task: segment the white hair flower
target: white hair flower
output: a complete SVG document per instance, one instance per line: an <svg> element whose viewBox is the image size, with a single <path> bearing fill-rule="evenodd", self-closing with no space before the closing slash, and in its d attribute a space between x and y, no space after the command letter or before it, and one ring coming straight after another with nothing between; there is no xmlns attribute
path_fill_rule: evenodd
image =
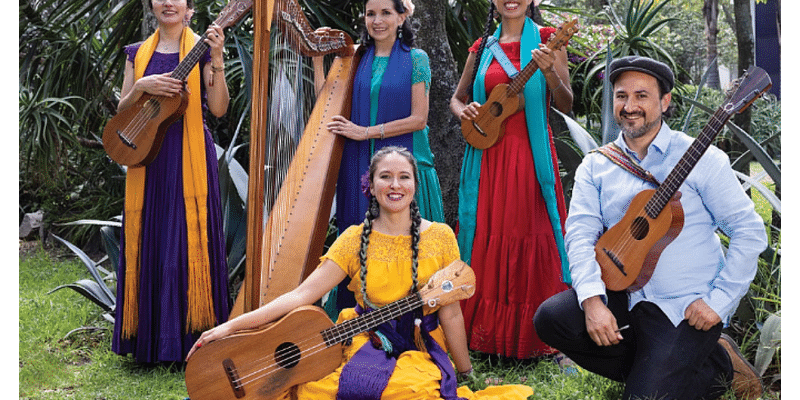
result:
<svg viewBox="0 0 800 400"><path fill-rule="evenodd" d="M402 2L404 6L409 17L413 14L415 7L411 0L403 0Z"/></svg>

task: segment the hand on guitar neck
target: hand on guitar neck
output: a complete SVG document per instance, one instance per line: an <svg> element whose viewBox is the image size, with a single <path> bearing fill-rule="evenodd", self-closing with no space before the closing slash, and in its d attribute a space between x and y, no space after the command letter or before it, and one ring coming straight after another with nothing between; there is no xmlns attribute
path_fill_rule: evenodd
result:
<svg viewBox="0 0 800 400"><path fill-rule="evenodd" d="M484 104L471 101L476 63L480 62L476 53L470 53L461 78L450 104L451 111L462 121L462 134L469 144L478 149L487 149L499 141L504 135L506 119L525 108L524 88L537 69L541 71L546 81L556 108L563 112L569 112L572 107L573 96L570 85L566 51L562 48L576 31L577 20L573 20L558 28L554 36L546 44L540 44L540 48L531 51L531 61L511 79L510 83L500 83L493 87ZM484 52L490 49L484 48Z"/></svg>

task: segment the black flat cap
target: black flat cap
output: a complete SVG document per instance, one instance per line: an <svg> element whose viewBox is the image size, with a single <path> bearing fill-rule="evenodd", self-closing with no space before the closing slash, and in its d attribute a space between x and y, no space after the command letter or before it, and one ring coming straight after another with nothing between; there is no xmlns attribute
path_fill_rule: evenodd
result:
<svg viewBox="0 0 800 400"><path fill-rule="evenodd" d="M664 63L647 57L637 56L627 56L622 58L614 59L610 64L610 69L609 78L612 85L622 72L629 71L636 71L646 73L656 78L665 94L674 88L674 75L670 67Z"/></svg>

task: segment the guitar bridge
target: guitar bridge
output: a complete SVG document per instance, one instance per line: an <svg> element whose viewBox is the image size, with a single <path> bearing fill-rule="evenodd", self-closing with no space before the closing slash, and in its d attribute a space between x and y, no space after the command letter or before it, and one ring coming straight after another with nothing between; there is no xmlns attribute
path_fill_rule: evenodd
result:
<svg viewBox="0 0 800 400"><path fill-rule="evenodd" d="M222 363L226 374L233 390L234 394L237 399L245 396L244 388L241 384L237 369L233 362L230 358L226 358Z"/></svg>
<svg viewBox="0 0 800 400"><path fill-rule="evenodd" d="M134 143L126 138L121 131L117 130L117 135L118 135L121 142L127 146L133 149L136 149L137 147Z"/></svg>
<svg viewBox="0 0 800 400"><path fill-rule="evenodd" d="M625 277L627 274L624 269L624 265L614 253L603 247L603 251L609 258Z"/></svg>
<svg viewBox="0 0 800 400"><path fill-rule="evenodd" d="M477 124L473 121L472 123L474 127L477 131L480 134L484 137L488 137L488 134L483 131L478 124Z"/></svg>

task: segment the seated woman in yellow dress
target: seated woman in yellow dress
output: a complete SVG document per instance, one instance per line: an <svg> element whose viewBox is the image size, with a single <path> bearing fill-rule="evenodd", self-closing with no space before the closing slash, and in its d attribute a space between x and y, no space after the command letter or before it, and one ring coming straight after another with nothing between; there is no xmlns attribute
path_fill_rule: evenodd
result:
<svg viewBox="0 0 800 400"><path fill-rule="evenodd" d="M256 328L276 320L298 307L314 303L347 276L352 279L348 289L354 291L358 306L340 312L339 322L350 319L408 296L435 273L460 257L454 232L447 225L421 219L414 197L418 185L416 161L411 153L401 147L387 147L375 153L370 162L368 195L371 201L364 223L347 229L335 242L324 256L318 268L298 287L255 310L242 315L204 333L198 340L192 352L204 344L242 330ZM466 342L464 323L459 303L455 302L432 310L424 316L421 308L370 331L355 336L351 343L345 345L341 365L324 378L296 386L284 395L287 399L449 399L468 398L524 399L533 394L532 388L521 385L492 387L473 393L467 386L457 387L456 372L467 375L472 369ZM423 350L417 347L417 342L425 343Z"/></svg>

